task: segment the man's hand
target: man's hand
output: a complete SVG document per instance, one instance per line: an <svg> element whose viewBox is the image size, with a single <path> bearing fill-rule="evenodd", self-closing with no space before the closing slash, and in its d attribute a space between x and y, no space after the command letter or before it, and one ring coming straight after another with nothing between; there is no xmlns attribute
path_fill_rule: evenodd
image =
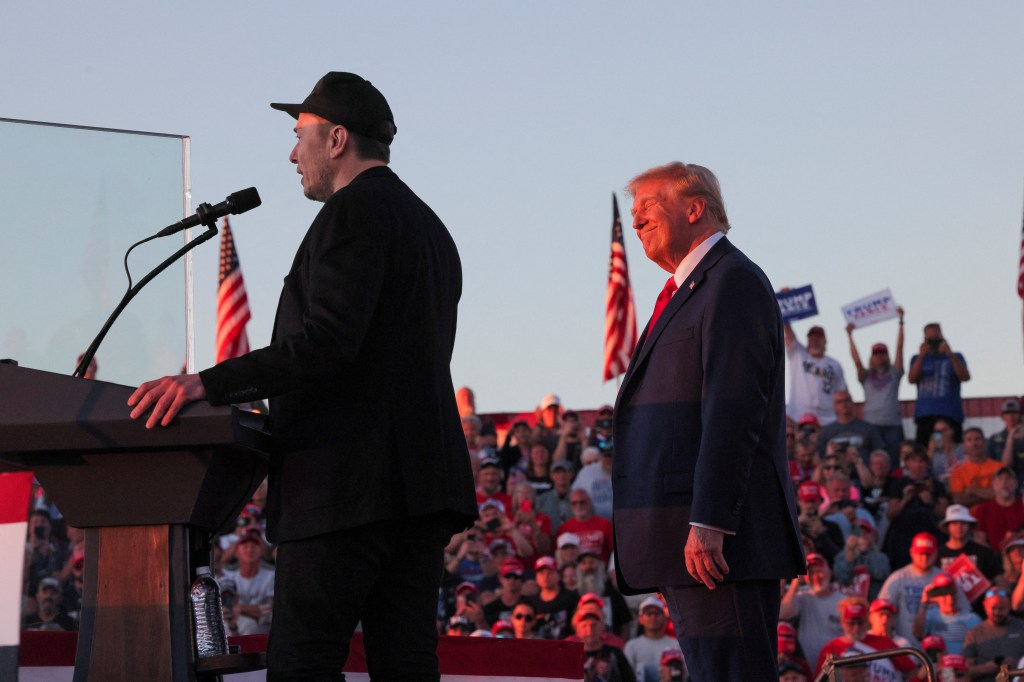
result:
<svg viewBox="0 0 1024 682"><path fill-rule="evenodd" d="M728 573L729 569L722 552L724 534L719 531L691 525L684 552L687 572L696 580L703 583L709 589L714 590L716 582L721 582Z"/></svg>
<svg viewBox="0 0 1024 682"><path fill-rule="evenodd" d="M143 383L129 398L128 405L134 407L130 414L132 419L137 419L152 406L152 411L146 423L146 429L152 428L158 423L163 426L168 426L180 410L189 403L206 397L205 389L198 374L185 374L181 375L166 376L160 379Z"/></svg>

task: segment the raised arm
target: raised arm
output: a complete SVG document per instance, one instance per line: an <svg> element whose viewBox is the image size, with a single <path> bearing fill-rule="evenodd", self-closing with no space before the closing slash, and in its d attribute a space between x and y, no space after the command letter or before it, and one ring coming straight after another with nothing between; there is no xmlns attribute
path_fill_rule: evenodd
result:
<svg viewBox="0 0 1024 682"><path fill-rule="evenodd" d="M863 381L867 373L866 369L864 367L853 338L853 330L855 329L855 325L851 322L846 325L846 330L848 337L851 356L854 363L859 381Z"/></svg>
<svg viewBox="0 0 1024 682"><path fill-rule="evenodd" d="M904 309L898 305L897 310L899 318L899 324L894 359L894 366L901 374L904 370Z"/></svg>

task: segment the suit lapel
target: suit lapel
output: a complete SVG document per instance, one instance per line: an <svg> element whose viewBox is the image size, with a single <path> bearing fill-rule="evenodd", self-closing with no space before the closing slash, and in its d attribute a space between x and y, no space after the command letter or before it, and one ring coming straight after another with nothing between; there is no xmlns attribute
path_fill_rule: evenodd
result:
<svg viewBox="0 0 1024 682"><path fill-rule="evenodd" d="M705 279L709 270L727 253L735 249L724 236L705 256L682 284L665 308L653 329L646 327L637 344L619 392L619 396L623 395L638 366L642 364L650 353L658 338L672 318L693 295Z"/></svg>

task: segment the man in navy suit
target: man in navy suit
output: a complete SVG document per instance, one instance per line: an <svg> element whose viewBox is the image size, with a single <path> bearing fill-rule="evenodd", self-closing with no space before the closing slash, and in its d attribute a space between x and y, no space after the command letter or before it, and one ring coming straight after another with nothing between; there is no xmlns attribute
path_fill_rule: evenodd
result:
<svg viewBox="0 0 1024 682"><path fill-rule="evenodd" d="M388 167L390 144L397 130L388 102L372 84L353 73L332 72L323 77L303 103L271 105L295 118L296 144L289 158L296 165L306 197L324 204L305 235L284 283L270 345L192 375L175 375L142 384L129 400L136 419L152 407L146 426L169 425L180 407L197 398L220 404L270 398L270 427L274 441L269 467L268 537L278 545L273 623L268 646L268 680L341 679L351 635L361 620L368 670L373 679L438 680L436 594L443 573L443 546L477 516L469 455L460 422L450 371L462 277L456 246L439 218Z"/></svg>
<svg viewBox="0 0 1024 682"><path fill-rule="evenodd" d="M632 180L634 228L649 259L672 274L639 341L619 391L615 413L613 478L616 560L620 589L631 592L661 590L666 596L690 673L694 682L776 680L776 630L780 601L779 580L793 577L805 570L786 455L783 332L779 307L767 276L725 238L729 225L717 178L706 168L676 162L647 171Z"/></svg>

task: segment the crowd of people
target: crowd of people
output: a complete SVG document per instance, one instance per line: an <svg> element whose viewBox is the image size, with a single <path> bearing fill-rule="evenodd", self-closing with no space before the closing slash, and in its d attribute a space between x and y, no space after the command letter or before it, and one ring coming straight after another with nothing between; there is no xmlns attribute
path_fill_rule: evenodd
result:
<svg viewBox="0 0 1024 682"><path fill-rule="evenodd" d="M865 400L859 417L840 364L826 354L825 330L811 326L803 345L787 323L785 333L791 389L786 433L791 476L807 562L807 574L783 585L778 634L780 681L813 680L829 659L900 647L919 648L954 679L994 680L1001 664L1016 666L1024 654L1024 512L1019 485L1024 471L1024 427L1019 400L1009 398L1002 406L1003 430L988 434L964 423L959 384L970 379L965 358L951 349L938 324L926 325L920 351L911 358L906 379L917 386L914 439L905 438L896 394L904 374L902 309L894 357L883 343L874 343L866 365L858 353L852 325L847 328L849 348ZM686 668L665 602L656 594L625 596L617 589L612 528L613 407L599 407L588 427L552 393L541 399L534 420L518 420L499 431L490 419L476 413L472 391L464 387L456 393L475 477L479 518L471 528L452 537L445 553L445 572L438 600L438 628L445 635L527 639L566 639L583 642L586 680L686 680ZM40 490L30 518L26 555L24 622L25 629L75 629L81 605L84 556L83 533L65 523ZM226 627L231 634L266 633L273 616L274 549L266 540L263 518L265 484L241 512L234 530L215 538L213 563L223 597ZM923 674L913 657L897 656L842 668L844 674L872 680L912 679Z"/></svg>

